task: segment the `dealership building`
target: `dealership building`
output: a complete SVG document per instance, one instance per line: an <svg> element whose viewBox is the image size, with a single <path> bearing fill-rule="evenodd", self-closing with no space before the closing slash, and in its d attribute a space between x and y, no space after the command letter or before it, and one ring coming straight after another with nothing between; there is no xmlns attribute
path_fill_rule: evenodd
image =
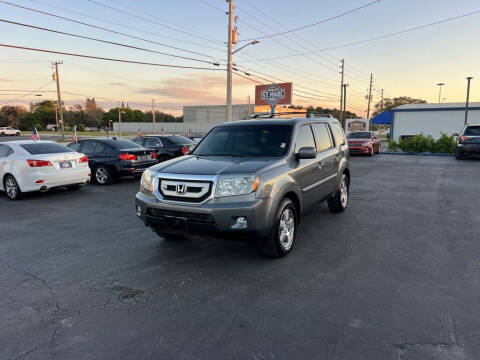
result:
<svg viewBox="0 0 480 360"><path fill-rule="evenodd" d="M429 135L437 139L444 133L451 135L455 133L459 133L464 125L465 117L465 103L433 103L431 104L408 104L399 106L379 115L372 120L373 124L390 124L390 138L398 141L401 136L410 136L420 134ZM480 124L480 102L474 102L469 104L468 119L468 123L475 123Z"/></svg>

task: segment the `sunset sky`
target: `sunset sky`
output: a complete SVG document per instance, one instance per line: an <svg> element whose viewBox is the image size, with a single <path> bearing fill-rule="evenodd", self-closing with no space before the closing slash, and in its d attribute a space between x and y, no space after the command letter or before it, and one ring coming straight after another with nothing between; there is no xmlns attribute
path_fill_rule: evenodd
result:
<svg viewBox="0 0 480 360"><path fill-rule="evenodd" d="M374 74L374 102L379 101L380 89L384 89L385 97L410 96L437 103L439 82L446 83L442 96L446 102L463 102L466 95L466 76L473 76L471 101L480 101L480 13L402 34L351 46L339 46L392 33L480 10L479 0L401 0L382 0L362 9L326 22L285 35L264 38L260 37L324 20L372 2L372 0L298 0L294 1L252 0L235 0L239 39L261 38L259 44L246 48L234 56L234 61L246 78L234 77L234 103L247 103L247 96L254 97L254 81L292 81L294 85L294 104L339 107L340 79L337 60L345 58L349 109L364 116L370 72ZM180 114L183 105L225 104L225 71L179 69L104 61L0 47L0 91L0 104L18 104L55 98L51 61L64 60L60 66L61 86L66 104L85 103L85 96L96 98L98 104L105 108L114 107L117 100L128 102L131 107L146 109L154 98L158 110ZM201 60L221 62L221 68L225 69L227 26L227 3L223 0L133 0L6 0L12 3L120 32L166 45L162 46L0 3L0 19L28 24ZM1 43L5 44L137 61L219 69L210 64L101 43L0 22ZM42 87L42 98L19 90L32 91Z"/></svg>

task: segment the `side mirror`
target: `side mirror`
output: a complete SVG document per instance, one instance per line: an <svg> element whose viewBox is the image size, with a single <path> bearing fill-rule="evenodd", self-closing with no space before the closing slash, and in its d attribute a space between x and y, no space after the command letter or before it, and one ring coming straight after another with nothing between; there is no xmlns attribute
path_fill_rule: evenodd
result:
<svg viewBox="0 0 480 360"><path fill-rule="evenodd" d="M298 159L315 159L316 157L316 149L313 147L304 147L300 148L297 154Z"/></svg>

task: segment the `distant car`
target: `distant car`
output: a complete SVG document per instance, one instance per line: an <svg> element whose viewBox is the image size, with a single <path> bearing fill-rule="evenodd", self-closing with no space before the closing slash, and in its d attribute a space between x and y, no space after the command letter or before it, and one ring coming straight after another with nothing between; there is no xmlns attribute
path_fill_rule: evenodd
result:
<svg viewBox="0 0 480 360"><path fill-rule="evenodd" d="M469 157L476 157L480 156L480 124L465 125L460 132L457 137L456 144L456 152L455 150L456 159L460 160Z"/></svg>
<svg viewBox="0 0 480 360"><path fill-rule="evenodd" d="M188 138L196 143L199 143L203 137L204 136L198 135L192 135L187 137Z"/></svg>
<svg viewBox="0 0 480 360"><path fill-rule="evenodd" d="M117 177L141 175L145 169L157 163L156 158L156 154L153 150L144 148L131 141L122 139L113 138L103 138L85 139L68 144L69 148L88 155L89 165L92 170L92 180L101 185L107 185L112 183Z"/></svg>
<svg viewBox="0 0 480 360"><path fill-rule="evenodd" d="M149 136L138 137L131 140L135 143L146 148L155 150L157 154L157 159L159 163L170 159L188 154L195 146L195 142L183 136L165 135L147 135Z"/></svg>
<svg viewBox="0 0 480 360"><path fill-rule="evenodd" d="M19 136L21 135L21 131L20 130L9 127L0 127L0 136Z"/></svg>
<svg viewBox="0 0 480 360"><path fill-rule="evenodd" d="M24 193L36 191L47 191L48 189L65 186L71 190L75 190L88 183L91 175L87 156L70 149L64 145L50 141L41 141L24 140L0 143L0 190L4 191L11 200L20 199Z"/></svg>
<svg viewBox="0 0 480 360"><path fill-rule="evenodd" d="M350 154L367 154L373 157L375 153L379 153L381 144L380 140L369 131L360 131L358 132L352 132L348 133L347 138Z"/></svg>

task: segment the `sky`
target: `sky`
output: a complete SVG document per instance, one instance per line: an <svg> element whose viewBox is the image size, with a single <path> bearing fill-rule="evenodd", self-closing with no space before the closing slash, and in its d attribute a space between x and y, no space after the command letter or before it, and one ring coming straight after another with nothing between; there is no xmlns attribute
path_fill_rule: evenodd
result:
<svg viewBox="0 0 480 360"><path fill-rule="evenodd" d="M345 81L347 85L347 109L365 117L370 76L373 73L373 103L380 101L382 88L386 97L408 96L438 103L439 89L437 83L445 83L441 95L443 102L464 102L466 97L466 76L473 76L470 101L480 101L480 13L410 32L350 46L345 45L480 10L479 0L378 0L295 0L235 0L239 43L236 49L247 43L244 39L259 39L260 43L248 46L234 55L234 64L243 77L233 76L233 103L246 103L249 95L253 100L256 82L293 82L294 92L293 105L339 107L340 83L339 60L345 59ZM155 109L181 115L183 105L225 104L226 77L225 69L227 29L227 2L223 0L62 0L4 0L12 3L104 28L108 31L0 3L0 19L62 31L194 59L186 59L93 41L0 22L1 43L11 45L137 61L206 68L201 69L185 69L114 62L0 47L0 104L25 104L46 99L55 99L56 86L52 79L52 61L64 61L59 67L60 81L63 99L67 105L85 104L85 97L94 97L99 105L108 110L120 100L134 108L149 109L154 99ZM374 3L361 9L288 34L270 37L265 36L325 20L370 3ZM129 37L113 32L121 32L137 38ZM221 63L215 67L211 62Z"/></svg>

